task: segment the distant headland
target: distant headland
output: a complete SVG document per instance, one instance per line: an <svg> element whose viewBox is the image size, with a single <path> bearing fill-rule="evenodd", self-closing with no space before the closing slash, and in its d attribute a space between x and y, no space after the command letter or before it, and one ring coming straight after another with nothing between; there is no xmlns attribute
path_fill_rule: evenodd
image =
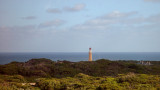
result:
<svg viewBox="0 0 160 90"><path fill-rule="evenodd" d="M61 60L55 61L53 61L49 59L41 58L39 59L32 59L26 62L12 62L4 65L0 65L0 74L4 74L11 75L17 74L25 76L30 76L49 77L58 77L56 78L64 77L73 76L79 73L82 73L93 76L115 76L119 74L131 72L142 74L159 74L160 76L159 66L160 68L160 61L151 61L149 62L153 65L148 65L140 64L140 62L138 61L134 61L130 60L126 61L123 60L111 61L107 59L103 59L97 60L91 62L87 61L74 62L63 60L65 61L59 61Z"/></svg>

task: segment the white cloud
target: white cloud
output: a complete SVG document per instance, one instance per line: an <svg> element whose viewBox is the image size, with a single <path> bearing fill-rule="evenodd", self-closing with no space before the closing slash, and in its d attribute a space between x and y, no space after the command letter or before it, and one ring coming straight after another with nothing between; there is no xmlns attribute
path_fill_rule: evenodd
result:
<svg viewBox="0 0 160 90"><path fill-rule="evenodd" d="M160 2L160 0L145 0L143 1L150 2Z"/></svg>
<svg viewBox="0 0 160 90"><path fill-rule="evenodd" d="M20 30L18 31L26 31L35 29L36 26L34 25L28 25L26 26L13 26L11 27L7 26L9 27L3 26L5 27L0 27L0 30L3 31L14 31L12 32Z"/></svg>
<svg viewBox="0 0 160 90"><path fill-rule="evenodd" d="M26 17L21 17L23 18L21 19L32 20L37 18L34 16L28 16Z"/></svg>
<svg viewBox="0 0 160 90"><path fill-rule="evenodd" d="M135 27L137 27L147 25L152 25L156 24L158 28L160 26L160 14L154 15L147 17L138 16L137 12L132 12L124 13L116 11L116 13L114 10L114 12L106 14L106 15L101 16L94 19L89 20L82 24L76 25L73 27L71 28L74 30L116 30L116 29L120 30L121 28L124 29ZM157 25L158 23L159 25Z"/></svg>
<svg viewBox="0 0 160 90"><path fill-rule="evenodd" d="M48 11L46 12L51 13L62 13L60 12L62 11L57 8L51 8L46 10Z"/></svg>
<svg viewBox="0 0 160 90"><path fill-rule="evenodd" d="M56 19L54 20L42 23L38 26L41 28L50 27L57 27L65 23L65 21L64 20Z"/></svg>
<svg viewBox="0 0 160 90"><path fill-rule="evenodd" d="M137 12L133 12L123 13L118 11L114 11L108 14L103 16L102 18L120 18L124 17L125 18L129 16L131 16L137 14Z"/></svg>
<svg viewBox="0 0 160 90"><path fill-rule="evenodd" d="M73 7L65 7L64 9L65 11L74 12L82 10L85 8L85 4L77 4Z"/></svg>
<svg viewBox="0 0 160 90"><path fill-rule="evenodd" d="M84 29L88 30L90 29L95 30L93 29L97 30L108 29L112 27L113 29L113 26L117 25L117 27L120 23L121 25L125 24L127 24L132 21L129 21L131 16L135 15L136 13L137 15L137 12L133 12L123 13L118 11L114 11L112 12L107 14L96 18L85 22L84 24L77 25L73 27L73 29L77 29L80 30Z"/></svg>
<svg viewBox="0 0 160 90"><path fill-rule="evenodd" d="M154 15L150 16L147 20L150 22L154 22L156 23L160 22L160 14L156 14L158 15Z"/></svg>
<svg viewBox="0 0 160 90"><path fill-rule="evenodd" d="M80 50L87 47L91 45L95 48L99 48L98 51L159 51L159 49L157 49L160 45L159 41L160 35L159 37L160 31L159 32L160 24L160 14L154 15L147 17L138 16L137 12L125 12L113 11L113 12L103 15L93 19L89 20L84 23L77 25L74 26L70 28L64 28L60 26L66 22L64 21L59 19L51 20L53 21L44 22L38 25L39 28L36 28L36 25L22 26L4 27L0 27L0 46L1 46L0 50L3 51L26 51L30 50L35 51L58 51L62 49L62 51L66 49L66 51L74 50L75 47L75 51ZM77 47L81 47L78 50ZM51 28L53 27L58 27L56 28ZM65 47L63 48L58 48L60 47ZM84 43L83 45L81 44Z"/></svg>
<svg viewBox="0 0 160 90"><path fill-rule="evenodd" d="M94 47L99 48L100 52L102 49L102 51L105 49L99 47L102 47L107 48L107 51L116 51L114 52L121 51L127 51L125 52L134 51L146 52L151 51L159 51L160 49L158 49L160 44L159 41L160 35L159 37L160 32L159 27L160 29L160 14L148 16L149 17L137 16L139 15L133 12L124 13L120 12L116 12L116 14L115 16L115 12L112 12L93 19L89 20L82 24L76 25L75 26L71 28L71 30L80 36L83 37L86 35L87 37L84 38L84 41L88 39L88 42L92 42L90 41L93 40L94 44L88 44L91 45Z"/></svg>
<svg viewBox="0 0 160 90"><path fill-rule="evenodd" d="M75 12L83 10L85 8L85 4L76 4L75 6L71 7L64 7L63 10L61 10L58 8L50 8L46 10L46 12L51 13L62 13L64 11L71 12Z"/></svg>

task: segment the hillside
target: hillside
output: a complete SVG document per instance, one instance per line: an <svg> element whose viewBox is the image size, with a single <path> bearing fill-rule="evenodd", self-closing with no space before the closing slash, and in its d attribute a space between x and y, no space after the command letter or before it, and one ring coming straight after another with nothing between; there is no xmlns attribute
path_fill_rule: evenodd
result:
<svg viewBox="0 0 160 90"><path fill-rule="evenodd" d="M135 89L142 90L155 90L160 89L160 61L151 61L151 65L143 65L138 63L140 62L136 61L113 61L102 59L91 62L87 61L74 62L66 61L58 61L56 62L48 59L42 58L40 59L32 59L26 62L12 62L8 64L2 65L0 65L0 89L3 90L36 90L84 90L88 89L95 90L107 90L105 89L114 90L127 90L127 89L131 90Z"/></svg>
<svg viewBox="0 0 160 90"><path fill-rule="evenodd" d="M160 75L160 61L151 61L151 64L153 65L145 65L137 64L140 62L136 61L113 61L102 59L91 62L87 61L74 62L66 61L58 61L56 62L48 59L42 58L40 59L32 59L26 62L12 62L8 64L2 65L0 65L0 74L9 75L21 75L25 77L52 77L57 78L68 77L72 77L79 73L83 73L92 76L116 76L119 74L125 74L131 72L139 74L145 74Z"/></svg>

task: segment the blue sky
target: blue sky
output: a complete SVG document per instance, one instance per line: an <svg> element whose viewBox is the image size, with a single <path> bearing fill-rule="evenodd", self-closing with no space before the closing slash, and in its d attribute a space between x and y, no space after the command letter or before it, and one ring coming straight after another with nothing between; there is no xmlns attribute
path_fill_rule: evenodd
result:
<svg viewBox="0 0 160 90"><path fill-rule="evenodd" d="M87 52L90 46L94 52L160 52L160 5L160 0L13 0L15 1L7 0L0 0L0 52Z"/></svg>

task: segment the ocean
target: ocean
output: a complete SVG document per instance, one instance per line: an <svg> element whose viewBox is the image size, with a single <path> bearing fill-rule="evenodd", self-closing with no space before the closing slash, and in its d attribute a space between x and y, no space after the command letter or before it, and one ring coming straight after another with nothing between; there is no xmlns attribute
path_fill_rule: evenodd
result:
<svg viewBox="0 0 160 90"><path fill-rule="evenodd" d="M2 53L1 51L0 56L0 64L6 64L12 62L12 61L25 62L31 59L36 58L45 58L50 59L54 61L61 60L66 60L74 62L81 61L87 61L88 59L88 52L43 52L21 53ZM94 60L102 59L117 60L136 60L153 61L160 61L160 52L94 52L92 53L93 59Z"/></svg>

